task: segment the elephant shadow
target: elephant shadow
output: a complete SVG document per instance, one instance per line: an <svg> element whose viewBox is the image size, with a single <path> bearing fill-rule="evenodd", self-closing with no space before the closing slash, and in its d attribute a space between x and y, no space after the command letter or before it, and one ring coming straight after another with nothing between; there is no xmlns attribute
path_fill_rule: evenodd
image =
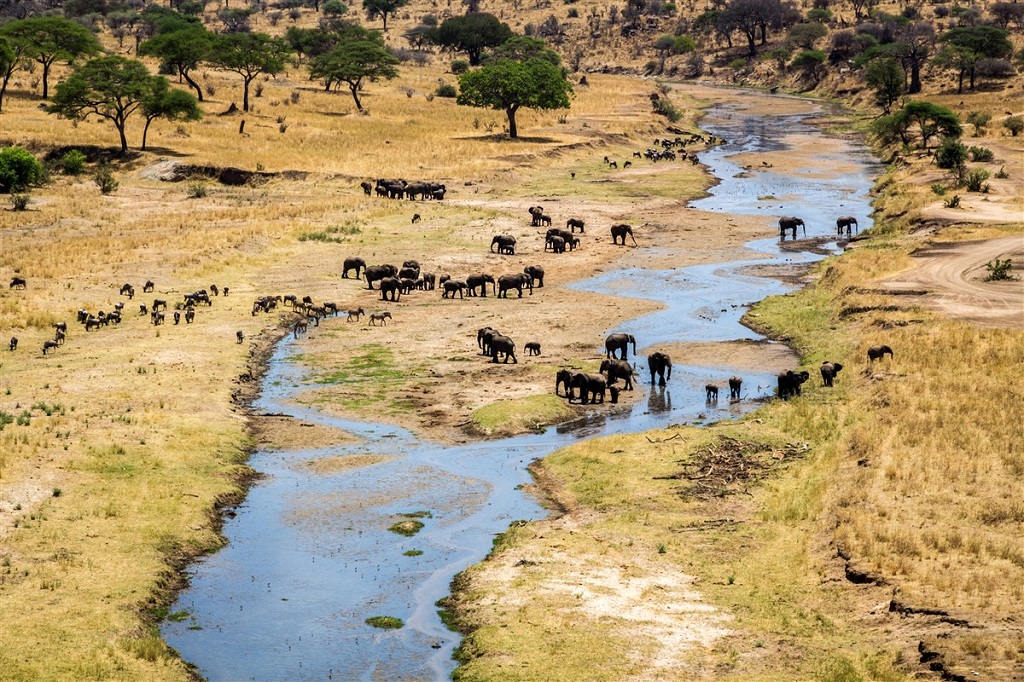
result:
<svg viewBox="0 0 1024 682"><path fill-rule="evenodd" d="M648 408L649 412L654 414L668 412L672 410L671 392L664 386L652 386L648 398Z"/></svg>

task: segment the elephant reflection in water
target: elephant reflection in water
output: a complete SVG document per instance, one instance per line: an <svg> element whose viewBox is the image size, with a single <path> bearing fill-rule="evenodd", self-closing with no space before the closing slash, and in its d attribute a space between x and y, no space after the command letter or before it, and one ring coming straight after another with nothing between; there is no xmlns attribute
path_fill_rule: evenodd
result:
<svg viewBox="0 0 1024 682"><path fill-rule="evenodd" d="M671 395L665 386L656 386L652 385L649 395L648 402L648 409L650 413L659 413L671 411L672 407Z"/></svg>

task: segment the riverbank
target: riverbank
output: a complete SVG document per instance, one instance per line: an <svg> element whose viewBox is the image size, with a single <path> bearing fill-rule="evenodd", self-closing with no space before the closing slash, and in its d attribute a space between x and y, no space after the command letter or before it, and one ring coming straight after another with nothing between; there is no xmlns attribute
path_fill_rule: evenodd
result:
<svg viewBox="0 0 1024 682"><path fill-rule="evenodd" d="M876 235L814 268L814 283L800 292L763 301L748 314L747 323L794 346L812 377L800 399L768 405L740 422L591 440L553 454L536 465L539 483L561 513L552 519L514 527L500 538L488 560L457 577L450 606L465 637L458 680L529 679L901 680L925 676L1013 680L1024 668L1017 602L1024 563L1019 540L1022 520L1011 501L1020 485L1021 402L1002 399L1021 358L1024 294L1019 283L984 283L979 272L995 243L970 241L1003 237L1000 258L1015 253L1021 239L1021 225L979 226L963 220L924 232L918 230L921 204L908 201L921 177L905 170L880 178ZM930 243L962 242L957 273L939 279L910 255ZM817 365L825 359L845 365L833 389L818 388ZM895 358L871 364L864 351L878 342L893 346ZM901 295L905 280L950 292L919 297ZM943 316L942 297L958 300L957 320Z"/></svg>

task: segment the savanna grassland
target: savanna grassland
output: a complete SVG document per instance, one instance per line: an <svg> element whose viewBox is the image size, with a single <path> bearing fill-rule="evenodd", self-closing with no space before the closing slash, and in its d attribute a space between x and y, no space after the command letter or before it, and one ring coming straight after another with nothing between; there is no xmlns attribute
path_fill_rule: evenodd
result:
<svg viewBox="0 0 1024 682"><path fill-rule="evenodd" d="M341 260L358 252L372 262L418 258L437 272L518 271L542 256L543 234L528 226L525 208L543 200L559 220L578 212L589 217L585 248L548 267L548 286L523 301L442 302L436 295L402 302L386 330L328 319L303 343L312 379L304 400L326 410L404 423L442 440L529 430L577 412L548 394L556 366L594 367L601 331L646 310L643 304L571 292L563 286L623 259L604 234L612 222L659 223L657 238L688 245L685 220L667 218L711 181L697 165L609 171L602 156L623 158L665 132L665 120L650 113L654 82L595 70L640 72L657 54L652 41L678 21L664 16L639 35L623 36L600 0L564 6L481 4L522 30L558 13L565 30L551 39L566 61L589 72L567 111L519 113L520 141L503 139L504 114L432 96L441 80L454 83L446 54L402 66L398 80L367 85L360 114L346 93L325 92L295 65L262 85L239 135L240 115L219 116L240 98L240 77L209 67L198 74L208 95L201 122L152 124L148 152L111 159L119 190L102 196L90 176L53 175L32 193L28 211L0 210L0 277L26 277L26 290L0 290L0 334L19 337L20 347L0 360L0 468L0 679L187 679L195 675L157 636L185 562L222 544L217 510L243 496L252 446L311 443L310 430L252 424L246 410L270 345L293 319L290 312L250 315L254 297L294 293L349 308L385 309L377 296L340 277ZM960 113L985 110L994 120L964 141L994 149L989 193L963 193L960 210L943 206L955 189L927 151L898 150L893 169L879 182L874 234L816 268L812 287L756 305L749 323L792 345L811 372L825 358L845 364L835 389L818 390L815 376L801 399L769 405L737 423L583 442L535 464L539 488L561 513L551 520L510 529L490 559L457 579L453 606L466 633L460 679L686 679L787 680L1020 679L1022 672L1024 401L1018 377L1024 354L1021 321L945 314L937 295L895 295L886 284L913 274L917 249L1021 234L1023 146L999 124L1021 108L1019 76L973 93L955 94L949 74L934 70L923 95ZM31 75L14 82L0 114L0 140L43 155L74 145L114 150L117 136L108 123L63 121L43 112ZM710 39L700 44L714 81L804 89L800 76L764 59L734 64L740 53ZM542 359L492 370L476 352L475 329L490 322L546 342ZM152 326L136 306L212 285L230 289L189 324ZM450 187L446 201L413 205L362 196L358 180L390 176L437 180ZM756 220L717 226L680 264L732 253L765 228ZM176 162L266 172L266 179L234 188L197 178L175 184L159 180ZM817 91L862 107L852 128L860 132L877 113L854 74L831 71ZM87 333L74 320L77 309L108 310L124 301L125 322ZM426 13L456 13L414 2L391 23L390 46ZM521 255L503 259L486 251L492 233L518 235ZM68 343L44 358L38 350L60 320L69 322ZM673 91L686 128L694 127L701 102ZM864 349L885 342L895 357L869 365ZM256 14L256 29L282 33L285 27ZM717 460L729 474L698 487ZM838 4L836 22L853 23L852 8ZM117 294L126 281L140 293L130 302ZM306 8L296 23L312 27L317 15ZM128 126L133 148L142 133L137 120ZM986 284L1014 296L1013 282Z"/></svg>

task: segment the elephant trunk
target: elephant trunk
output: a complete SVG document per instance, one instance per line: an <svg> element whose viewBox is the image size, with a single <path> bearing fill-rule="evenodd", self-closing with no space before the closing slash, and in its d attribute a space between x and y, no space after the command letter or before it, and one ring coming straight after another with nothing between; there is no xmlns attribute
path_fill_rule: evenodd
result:
<svg viewBox="0 0 1024 682"><path fill-rule="evenodd" d="M629 337L629 343L631 343L633 347L633 351L634 357L637 353L636 348L636 343L635 339L631 334Z"/></svg>
<svg viewBox="0 0 1024 682"><path fill-rule="evenodd" d="M666 365L666 380L668 380L671 378L671 374L672 368L671 362L667 362Z"/></svg>

